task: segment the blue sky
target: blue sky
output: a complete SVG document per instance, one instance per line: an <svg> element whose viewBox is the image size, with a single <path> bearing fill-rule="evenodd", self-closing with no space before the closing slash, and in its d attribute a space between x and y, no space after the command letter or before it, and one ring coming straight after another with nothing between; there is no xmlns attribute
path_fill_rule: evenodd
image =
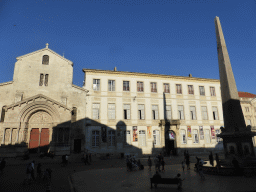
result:
<svg viewBox="0 0 256 192"><path fill-rule="evenodd" d="M49 48L70 60L74 62L74 73L73 84L82 86L84 76L82 68L112 70L116 66L118 71L125 71L186 76L190 73L195 77L219 79L219 75L217 51L214 18L218 16L221 22L238 90L256 94L255 76L256 68L256 1L250 0L242 1L228 0L119 0L12 0L7 1L3 0L0 4L0 56L1 60L0 69L0 83L12 80L16 57L44 48L46 43L49 43Z"/></svg>

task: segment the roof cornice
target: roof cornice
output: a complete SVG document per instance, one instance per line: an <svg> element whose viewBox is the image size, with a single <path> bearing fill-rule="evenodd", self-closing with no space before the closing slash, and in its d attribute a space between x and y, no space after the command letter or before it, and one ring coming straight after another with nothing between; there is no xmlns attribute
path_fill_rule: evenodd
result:
<svg viewBox="0 0 256 192"><path fill-rule="evenodd" d="M84 68L82 71L86 73L102 73L106 74L123 75L129 75L134 76L134 75L138 76L151 77L158 77L174 79L192 80L204 81L219 82L221 81L217 79L214 79L201 78L191 77L178 76L170 75L156 74L146 73L131 72L121 71L116 71L106 70L92 69L88 69Z"/></svg>

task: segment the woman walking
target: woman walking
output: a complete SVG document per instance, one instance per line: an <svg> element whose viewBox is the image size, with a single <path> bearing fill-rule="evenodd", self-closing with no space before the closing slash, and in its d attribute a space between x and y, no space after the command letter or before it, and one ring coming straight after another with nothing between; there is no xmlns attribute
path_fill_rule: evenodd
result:
<svg viewBox="0 0 256 192"><path fill-rule="evenodd" d="M149 155L148 160L149 171L151 171L152 162L150 158L150 157Z"/></svg>

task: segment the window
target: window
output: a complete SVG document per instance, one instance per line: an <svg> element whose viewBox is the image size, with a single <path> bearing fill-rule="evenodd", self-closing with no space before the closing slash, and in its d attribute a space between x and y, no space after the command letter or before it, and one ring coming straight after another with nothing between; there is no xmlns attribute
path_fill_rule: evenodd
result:
<svg viewBox="0 0 256 192"><path fill-rule="evenodd" d="M194 95L194 92L193 85L188 85L188 94L193 95Z"/></svg>
<svg viewBox="0 0 256 192"><path fill-rule="evenodd" d="M204 86L199 86L200 96L205 96L205 91Z"/></svg>
<svg viewBox="0 0 256 192"><path fill-rule="evenodd" d="M143 92L144 91L143 86L143 82L137 82L137 91L139 92Z"/></svg>
<svg viewBox="0 0 256 192"><path fill-rule="evenodd" d="M210 130L205 130L205 143L209 144L210 142Z"/></svg>
<svg viewBox="0 0 256 192"><path fill-rule="evenodd" d="M203 121L204 120L208 120L208 118L207 107L205 106L201 106L202 116Z"/></svg>
<svg viewBox="0 0 256 192"><path fill-rule="evenodd" d="M99 114L100 114L99 110L100 108L100 104L98 104L94 103L93 105L92 103L92 109L93 107L92 114L93 112L92 117L94 119L99 119Z"/></svg>
<svg viewBox="0 0 256 192"><path fill-rule="evenodd" d="M100 79L93 79L93 90L96 91L100 91Z"/></svg>
<svg viewBox="0 0 256 192"><path fill-rule="evenodd" d="M184 120L184 112L183 107L184 106L180 105L178 107L178 117L180 120Z"/></svg>
<svg viewBox="0 0 256 192"><path fill-rule="evenodd" d="M108 104L108 118L109 120L114 119L115 119L115 104Z"/></svg>
<svg viewBox="0 0 256 192"><path fill-rule="evenodd" d="M124 134L126 138L126 145L130 145L131 143L131 136L130 131L123 131L126 133Z"/></svg>
<svg viewBox="0 0 256 192"><path fill-rule="evenodd" d="M115 146L115 131L108 131L108 138L109 146Z"/></svg>
<svg viewBox="0 0 256 192"><path fill-rule="evenodd" d="M44 55L42 60L42 64L48 65L49 63L49 56L48 55Z"/></svg>
<svg viewBox="0 0 256 192"><path fill-rule="evenodd" d="M45 83L44 81L45 86L48 86L48 80L49 74L45 74Z"/></svg>
<svg viewBox="0 0 256 192"><path fill-rule="evenodd" d="M182 89L181 84L176 84L176 90L177 94L182 94Z"/></svg>
<svg viewBox="0 0 256 192"><path fill-rule="evenodd" d="M193 139L193 143L199 143L198 132L198 130L193 130L192 135Z"/></svg>
<svg viewBox="0 0 256 192"><path fill-rule="evenodd" d="M165 83L163 84L164 88L164 93L170 93L170 88L169 83Z"/></svg>
<svg viewBox="0 0 256 192"><path fill-rule="evenodd" d="M99 147L99 131L92 131L92 147Z"/></svg>
<svg viewBox="0 0 256 192"><path fill-rule="evenodd" d="M151 92L157 92L157 84L154 82L149 83L151 84Z"/></svg>
<svg viewBox="0 0 256 192"><path fill-rule="evenodd" d="M171 108L171 105L167 105L166 108L166 117L169 121L172 117Z"/></svg>
<svg viewBox="0 0 256 192"><path fill-rule="evenodd" d="M40 77L39 86L42 86L43 85L44 75L45 74L40 74Z"/></svg>
<svg viewBox="0 0 256 192"><path fill-rule="evenodd" d="M217 136L219 135L217 134L220 134L220 130L218 129L215 130L217 139L216 141L219 143L221 142L221 138Z"/></svg>
<svg viewBox="0 0 256 192"><path fill-rule="evenodd" d="M245 111L248 112L249 112L249 107L245 107Z"/></svg>
<svg viewBox="0 0 256 192"><path fill-rule="evenodd" d="M139 131L139 145L142 146L146 146L146 135L144 130L140 130L142 131Z"/></svg>
<svg viewBox="0 0 256 192"><path fill-rule="evenodd" d="M152 117L154 120L158 119L158 106L156 105L152 105Z"/></svg>
<svg viewBox="0 0 256 192"><path fill-rule="evenodd" d="M213 113L213 119L215 120L219 120L217 107L212 107Z"/></svg>
<svg viewBox="0 0 256 192"><path fill-rule="evenodd" d="M153 131L154 145L160 145L160 137L159 130L155 130Z"/></svg>
<svg viewBox="0 0 256 192"><path fill-rule="evenodd" d="M247 121L247 125L251 125L251 120L249 118Z"/></svg>
<svg viewBox="0 0 256 192"><path fill-rule="evenodd" d="M210 90L211 96L216 96L215 89L215 87L210 87Z"/></svg>
<svg viewBox="0 0 256 192"><path fill-rule="evenodd" d="M186 144L186 131L185 130L181 130L181 142L182 144Z"/></svg>
<svg viewBox="0 0 256 192"><path fill-rule="evenodd" d="M145 119L144 110L144 105L138 105L138 118L142 120Z"/></svg>
<svg viewBox="0 0 256 192"><path fill-rule="evenodd" d="M115 80L108 80L108 91L115 91Z"/></svg>
<svg viewBox="0 0 256 192"><path fill-rule="evenodd" d="M124 119L130 119L130 104L124 104Z"/></svg>
<svg viewBox="0 0 256 192"><path fill-rule="evenodd" d="M129 82L130 81L123 81L123 91L130 91Z"/></svg>
<svg viewBox="0 0 256 192"><path fill-rule="evenodd" d="M76 122L77 118L77 108L75 107L72 108L71 116L71 120L72 124L74 122Z"/></svg>
<svg viewBox="0 0 256 192"><path fill-rule="evenodd" d="M196 111L195 106L190 106L190 110L191 120L196 120Z"/></svg>

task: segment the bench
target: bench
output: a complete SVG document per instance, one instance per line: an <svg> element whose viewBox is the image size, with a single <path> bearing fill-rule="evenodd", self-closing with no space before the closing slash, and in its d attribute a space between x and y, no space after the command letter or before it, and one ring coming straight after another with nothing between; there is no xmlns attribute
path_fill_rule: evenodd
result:
<svg viewBox="0 0 256 192"><path fill-rule="evenodd" d="M155 184L179 184L179 179L173 178L150 178L151 185L151 189L152 187L153 182Z"/></svg>

